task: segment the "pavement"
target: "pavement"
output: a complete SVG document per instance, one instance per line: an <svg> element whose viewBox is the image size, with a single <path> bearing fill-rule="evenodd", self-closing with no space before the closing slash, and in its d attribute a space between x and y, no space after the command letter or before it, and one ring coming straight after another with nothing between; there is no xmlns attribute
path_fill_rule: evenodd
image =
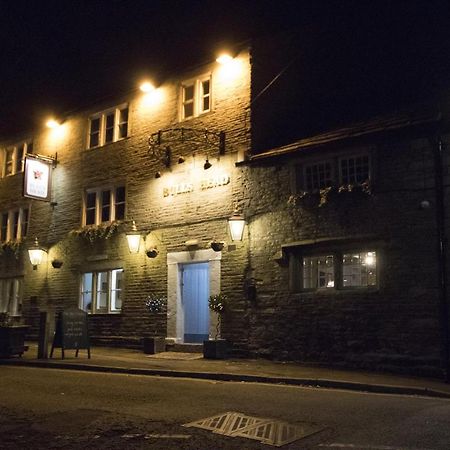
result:
<svg viewBox="0 0 450 450"><path fill-rule="evenodd" d="M37 359L37 344L28 342L29 348L22 357L14 357L0 360L0 365L9 365L86 371L198 379L237 382L251 382L340 389L389 394L411 395L446 398L450 398L450 384L439 380L351 370L344 370L306 365L290 362L276 362L260 359L232 359L220 360L204 359L201 353L164 352L153 355L146 355L142 351L122 348L91 347L91 358L89 359L86 350L80 350L77 358L74 350L65 350L65 358L61 359L61 349L55 349L53 358Z"/></svg>

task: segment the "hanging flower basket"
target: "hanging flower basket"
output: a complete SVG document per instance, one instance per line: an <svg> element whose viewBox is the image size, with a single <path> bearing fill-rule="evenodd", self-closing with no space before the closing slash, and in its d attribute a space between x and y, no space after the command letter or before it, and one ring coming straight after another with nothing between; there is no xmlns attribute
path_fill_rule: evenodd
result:
<svg viewBox="0 0 450 450"><path fill-rule="evenodd" d="M4 255L6 256L10 255L15 257L17 259L19 258L20 252L22 248L22 242L20 241L6 241L8 242L3 242L0 246L0 255Z"/></svg>
<svg viewBox="0 0 450 450"><path fill-rule="evenodd" d="M72 230L71 234L75 236L79 237L92 244L93 243L100 240L107 240L114 236L118 231L119 227L121 223L116 221L111 223L106 224L94 225L88 225L78 229Z"/></svg>

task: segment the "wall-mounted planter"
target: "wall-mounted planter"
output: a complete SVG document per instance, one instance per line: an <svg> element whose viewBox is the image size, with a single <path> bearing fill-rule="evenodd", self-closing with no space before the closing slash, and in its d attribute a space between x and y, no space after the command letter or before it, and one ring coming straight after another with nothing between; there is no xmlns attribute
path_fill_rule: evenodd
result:
<svg viewBox="0 0 450 450"><path fill-rule="evenodd" d="M63 263L63 261L55 259L51 263L53 268L58 269L60 269L62 267Z"/></svg>

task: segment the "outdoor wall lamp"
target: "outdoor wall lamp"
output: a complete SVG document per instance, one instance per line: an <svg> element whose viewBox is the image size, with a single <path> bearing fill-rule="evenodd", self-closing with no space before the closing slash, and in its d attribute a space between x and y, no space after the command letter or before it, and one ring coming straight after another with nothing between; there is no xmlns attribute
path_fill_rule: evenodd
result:
<svg viewBox="0 0 450 450"><path fill-rule="evenodd" d="M243 237L243 233L245 225L245 220L242 214L239 213L236 206L234 213L228 220L228 223L230 231L232 241L242 241Z"/></svg>
<svg viewBox="0 0 450 450"><path fill-rule="evenodd" d="M47 120L46 123L47 128L53 129L57 128L62 124L56 120L57 119L51 118Z"/></svg>
<svg viewBox="0 0 450 450"><path fill-rule="evenodd" d="M140 245L141 235L138 231L134 219L132 222L132 226L131 231L127 232L126 235L127 240L130 253L138 253Z"/></svg>
<svg viewBox="0 0 450 450"><path fill-rule="evenodd" d="M153 92L155 89L154 85L150 82L148 81L144 81L146 82L141 83L140 87L139 87L142 92L147 93Z"/></svg>
<svg viewBox="0 0 450 450"><path fill-rule="evenodd" d="M226 53L222 53L216 58L216 62L223 65L224 64L226 64L232 61L233 59L233 58L230 54Z"/></svg>
<svg viewBox="0 0 450 450"><path fill-rule="evenodd" d="M39 245L38 239L36 236L34 243L34 245L28 249L29 258L34 270L37 270L37 266L41 264L45 253L46 253L46 250Z"/></svg>

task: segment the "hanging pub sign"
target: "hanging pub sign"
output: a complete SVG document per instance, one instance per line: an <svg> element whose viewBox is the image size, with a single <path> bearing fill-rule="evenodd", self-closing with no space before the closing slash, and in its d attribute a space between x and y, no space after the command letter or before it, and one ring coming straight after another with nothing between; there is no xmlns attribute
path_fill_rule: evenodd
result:
<svg viewBox="0 0 450 450"><path fill-rule="evenodd" d="M49 202L51 201L51 180L53 160L44 158L34 155L28 155L25 157L24 174L24 180L23 195L26 197Z"/></svg>

